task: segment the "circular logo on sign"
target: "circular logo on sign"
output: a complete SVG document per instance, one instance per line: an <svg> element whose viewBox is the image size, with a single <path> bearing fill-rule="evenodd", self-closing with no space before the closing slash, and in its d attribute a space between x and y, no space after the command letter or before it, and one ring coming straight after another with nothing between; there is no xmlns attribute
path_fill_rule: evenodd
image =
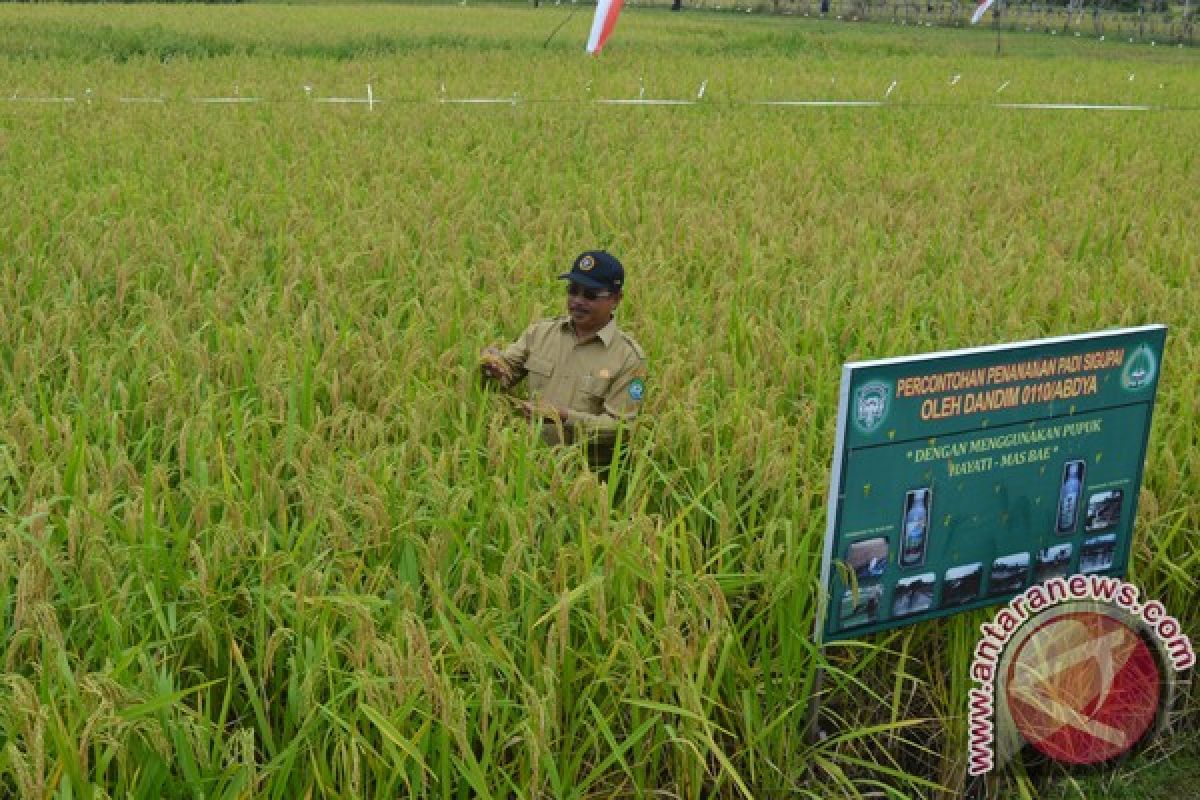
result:
<svg viewBox="0 0 1200 800"><path fill-rule="evenodd" d="M855 394L853 413L855 425L862 433L872 433L880 427L887 415L891 390L889 385L880 381L872 381L858 388Z"/></svg>
<svg viewBox="0 0 1200 800"><path fill-rule="evenodd" d="M1012 724L1023 740L1056 761L1079 765L1099 764L1131 751L1151 728L1159 711L1163 676L1154 653L1137 631L1112 614L1095 610L1062 611L1039 623L1014 649L1004 674L1003 696Z"/></svg>
<svg viewBox="0 0 1200 800"><path fill-rule="evenodd" d="M1143 345L1134 350L1129 356L1126 361L1121 374L1122 386L1128 390L1139 390L1151 385L1155 376L1157 368L1157 361L1153 352L1150 347Z"/></svg>
<svg viewBox="0 0 1200 800"><path fill-rule="evenodd" d="M589 255L585 255L579 259L578 266L579 270L587 272L594 268L595 264L595 261L593 257Z"/></svg>

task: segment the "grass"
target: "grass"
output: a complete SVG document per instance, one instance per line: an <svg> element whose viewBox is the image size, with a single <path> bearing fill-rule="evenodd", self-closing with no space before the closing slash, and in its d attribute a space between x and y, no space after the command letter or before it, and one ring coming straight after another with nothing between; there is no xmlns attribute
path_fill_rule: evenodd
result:
<svg viewBox="0 0 1200 800"><path fill-rule="evenodd" d="M73 105L0 102L0 259L0 405L0 616L5 690L0 696L0 795L28 797L629 797L667 791L683 796L955 796L962 781L967 664L978 614L819 651L811 644L839 368L844 361L1155 321L1171 325L1136 539L1133 578L1195 632L1197 494L1195 272L1196 54L1016 36L1001 60L989 35L648 12L627 13L603 59L584 59L582 14L542 47L563 11L543 8L44 7L0 9L0 97L77 96ZM650 389L622 498L587 472L576 452L544 450L475 379L477 351L563 304L554 277L580 248L609 246L631 270L622 320L650 354ZM1137 114L1024 112L992 107L995 100L1135 103L1170 109ZM897 81L886 108L792 109L749 105L760 99L877 99ZM678 108L600 106L588 97L693 97L707 80L706 103ZM807 708L822 670L825 740L806 742ZM371 81L378 108L317 106L306 96L360 94ZM520 96L519 105L467 107L436 102L445 97ZM234 88L265 103L235 107L194 104ZM163 96L162 105L122 105L126 96Z"/></svg>
<svg viewBox="0 0 1200 800"><path fill-rule="evenodd" d="M1113 798L1113 800L1165 800L1187 796L1192 793L1196 778L1200 775L1200 762L1195 732L1191 731L1164 737L1136 757L1117 766L1100 769L1078 770L1073 774L1050 771L1041 777L1039 796L1047 800L1084 800L1095 797Z"/></svg>

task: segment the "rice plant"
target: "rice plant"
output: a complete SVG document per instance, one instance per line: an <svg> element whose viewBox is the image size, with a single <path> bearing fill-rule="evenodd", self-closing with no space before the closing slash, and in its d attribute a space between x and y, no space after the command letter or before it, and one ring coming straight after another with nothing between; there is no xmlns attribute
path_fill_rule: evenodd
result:
<svg viewBox="0 0 1200 800"><path fill-rule="evenodd" d="M957 797L964 775L967 668L978 614L820 650L811 642L840 366L844 361L1153 322L1171 325L1136 534L1132 577L1196 633L1197 401L1197 68L1195 53L1028 39L997 60L989 36L631 10L602 59L583 58L584 14L543 45L563 8L55 7L0 8L0 308L0 615L4 689L0 694L0 795L19 797ZM579 250L599 245L621 255L631 277L621 320L649 352L649 390L622 484L598 482L574 450L548 450L477 377L478 349L563 306L556 276ZM997 107L997 102L1147 105L1152 111L1039 111ZM884 106L817 108L755 105L766 100L878 100L896 82ZM596 99L693 99L688 107L612 106ZM378 106L319 104L319 97L362 96L369 82ZM466 106L448 99L515 97L515 103ZM204 104L211 97L259 98L255 103Z"/></svg>

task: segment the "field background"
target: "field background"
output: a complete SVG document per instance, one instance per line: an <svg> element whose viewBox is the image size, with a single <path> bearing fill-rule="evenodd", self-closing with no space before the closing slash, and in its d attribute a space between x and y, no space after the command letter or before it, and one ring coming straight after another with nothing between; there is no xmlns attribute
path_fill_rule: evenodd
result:
<svg viewBox="0 0 1200 800"><path fill-rule="evenodd" d="M629 9L602 59L585 58L586 9L544 45L566 8L0 6L0 641L0 795L16 797L510 797L961 796L968 666L978 613L816 652L811 642L840 364L853 360L1154 322L1171 326L1135 539L1132 579L1179 616L1195 639L1200 477L1197 253L1200 249L1200 62L1193 50L1006 33L1000 59L991 33ZM624 488L597 483L571 451L547 451L476 381L476 353L564 304L555 276L581 248L610 247L630 270L621 321L649 352L649 390ZM1148 104L1146 112L1042 111L995 108L997 102ZM826 669L821 740L806 743L807 702L818 668ZM758 100L884 100L881 108L763 108ZM1170 743L1195 737L1195 698L1187 693ZM598 98L697 98L683 107L603 105ZM365 95L368 82L377 106L320 104L314 98ZM1039 777L1011 775L1008 790L1036 794ZM261 99L252 105L195 102L225 95ZM458 98L509 98L508 104L446 104Z"/></svg>

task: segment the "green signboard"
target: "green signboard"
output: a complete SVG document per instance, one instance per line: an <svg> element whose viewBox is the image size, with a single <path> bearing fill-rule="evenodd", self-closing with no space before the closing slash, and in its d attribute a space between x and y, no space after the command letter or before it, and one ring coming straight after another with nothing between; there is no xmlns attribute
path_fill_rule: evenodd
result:
<svg viewBox="0 0 1200 800"><path fill-rule="evenodd" d="M1034 583L1073 572L1124 576L1128 562L1137 501L1166 333L1165 325L1149 326L989 347L847 364L843 370L822 577L828 603L816 629L819 641L845 639L1007 601Z"/></svg>

